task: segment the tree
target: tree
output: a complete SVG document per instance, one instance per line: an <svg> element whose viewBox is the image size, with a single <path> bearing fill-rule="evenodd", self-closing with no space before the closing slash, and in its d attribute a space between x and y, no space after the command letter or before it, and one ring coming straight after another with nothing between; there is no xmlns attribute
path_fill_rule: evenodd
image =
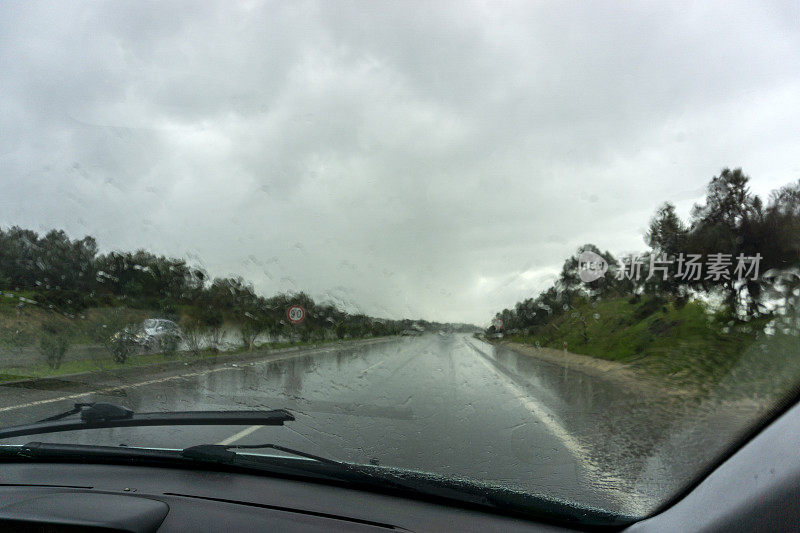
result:
<svg viewBox="0 0 800 533"><path fill-rule="evenodd" d="M240 333L243 346L247 348L249 352L253 350L257 337L263 333L269 330L270 324L268 317L264 314L254 315L247 312L240 323Z"/></svg>
<svg viewBox="0 0 800 533"><path fill-rule="evenodd" d="M726 168L718 176L714 176L708 185L705 203L695 205L692 212L693 227L722 225L733 231L738 230L757 208L760 201L756 201L747 186L750 178L742 172L741 167L733 170Z"/></svg>
<svg viewBox="0 0 800 533"><path fill-rule="evenodd" d="M41 325L42 330L40 338L40 349L44 356L48 365L52 369L56 369L60 367L70 343L71 336L67 326L52 318Z"/></svg>
<svg viewBox="0 0 800 533"><path fill-rule="evenodd" d="M184 323L182 327L187 348L190 354L194 356L199 356L201 353L203 345L204 329L199 319L195 317L189 317Z"/></svg>
<svg viewBox="0 0 800 533"><path fill-rule="evenodd" d="M208 340L209 347L214 353L218 353L224 333L223 328L223 317L222 312L211 308L206 308L201 311L200 318L200 322L206 333Z"/></svg>
<svg viewBox="0 0 800 533"><path fill-rule="evenodd" d="M696 204L692 210L690 226L686 241L686 248L706 258L713 254L725 254L735 258L759 246L753 239L763 221L763 207L760 198L751 194L748 187L749 177L744 174L740 168L732 170L724 168L719 176L713 177L708 186L704 204ZM684 283L696 289L705 291L720 290L724 295L726 304L731 313L735 315L740 311L746 313L752 309L739 310L739 304L742 300L740 292L747 288L747 284L738 284L733 276L716 280L705 277ZM751 301L757 300L757 295L750 293ZM751 286L752 292L758 290L755 286Z"/></svg>
<svg viewBox="0 0 800 533"><path fill-rule="evenodd" d="M650 223L649 228L645 235L645 242L656 252L674 256L685 251L686 240L687 236L687 229L675 211L675 207L671 202L666 202L656 212Z"/></svg>

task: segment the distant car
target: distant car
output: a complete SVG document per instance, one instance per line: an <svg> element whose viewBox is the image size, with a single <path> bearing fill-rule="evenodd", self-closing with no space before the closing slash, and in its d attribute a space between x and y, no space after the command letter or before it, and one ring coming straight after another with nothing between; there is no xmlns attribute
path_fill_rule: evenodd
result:
<svg viewBox="0 0 800 533"><path fill-rule="evenodd" d="M401 332L401 336L417 336L421 335L422 332L419 331L415 329L406 329Z"/></svg>
<svg viewBox="0 0 800 533"><path fill-rule="evenodd" d="M502 339L503 337L503 333L501 332L495 332L487 335L487 338L490 339Z"/></svg>
<svg viewBox="0 0 800 533"><path fill-rule="evenodd" d="M139 347L147 352L156 352L165 350L174 351L183 336L180 327L175 322L165 319L147 319L138 325L131 325L127 326L122 330L114 334L112 340L116 341L120 340L124 340Z"/></svg>

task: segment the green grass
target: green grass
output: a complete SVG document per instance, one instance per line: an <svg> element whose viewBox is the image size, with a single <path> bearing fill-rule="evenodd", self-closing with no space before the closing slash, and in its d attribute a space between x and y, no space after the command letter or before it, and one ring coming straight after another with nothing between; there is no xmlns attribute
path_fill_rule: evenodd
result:
<svg viewBox="0 0 800 533"><path fill-rule="evenodd" d="M586 302L552 321L532 335L513 336L512 341L561 349L565 341L570 352L631 364L657 376L666 376L689 383L718 380L735 366L745 349L757 342L757 331L762 330L768 319L759 319L729 326L722 316L711 313L703 303L691 301L682 306L658 299L646 298L634 303L630 299L620 298L591 304Z"/></svg>
<svg viewBox="0 0 800 533"><path fill-rule="evenodd" d="M218 360L233 359L240 355L250 353L246 348L241 347L222 352L214 352L210 350L203 350L198 356L183 352L171 356L167 356L159 353L136 355L129 357L125 363L116 362L111 356L106 357L63 362L59 368L53 369L43 363L25 367L10 367L0 369L0 382L12 381L22 379L54 377L72 374L140 367L145 367L170 362L189 362L207 359ZM292 347L303 347L334 343L342 341L332 340L315 340L296 342L285 342L265 343L257 346L254 351L272 351ZM348 340L359 340L367 337Z"/></svg>
<svg viewBox="0 0 800 533"><path fill-rule="evenodd" d="M17 299L7 299L4 294L0 296L0 304L6 299L14 305L0 305L0 348L31 347L37 346L41 335L42 323L58 323L69 333L70 344L95 344L101 342L103 337L110 335L109 331L121 329L126 323L139 323L153 314L145 310L122 308L91 308L84 310L71 318L38 305L26 305L20 309L16 309ZM29 291L12 294L30 297L36 294ZM102 324L107 324L108 328L102 328Z"/></svg>
<svg viewBox="0 0 800 533"><path fill-rule="evenodd" d="M38 293L32 290L24 290L20 291L10 290L1 290L2 294L0 296L0 306L8 306L15 307L19 302L18 298L21 297L33 300L36 300Z"/></svg>
<svg viewBox="0 0 800 533"><path fill-rule="evenodd" d="M18 367L5 368L0 371L0 381L5 381L17 379L49 377L69 374L145 366L169 361L188 360L190 358L178 356L168 357L161 354L145 354L130 357L124 364L116 362L112 357L88 359L63 362L60 367L53 369L44 363L22 368Z"/></svg>

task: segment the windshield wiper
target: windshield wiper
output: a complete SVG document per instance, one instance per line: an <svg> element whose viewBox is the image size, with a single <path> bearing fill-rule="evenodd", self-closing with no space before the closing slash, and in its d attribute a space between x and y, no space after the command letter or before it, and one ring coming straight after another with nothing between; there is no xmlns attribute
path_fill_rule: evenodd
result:
<svg viewBox="0 0 800 533"><path fill-rule="evenodd" d="M244 449L273 449L301 457L308 458L321 463L343 467L347 464L316 455L275 444L269 443L265 444L245 445L226 445L210 444L198 445L186 448L181 451L181 457L190 459L205 460L216 460L222 462L226 462L235 461L239 455L233 450Z"/></svg>
<svg viewBox="0 0 800 533"><path fill-rule="evenodd" d="M484 505L492 505L482 491L469 492L454 484L448 484L440 480L426 479L420 476L408 473L398 474L399 470L351 463L334 460L275 444L267 443L248 445L225 445L207 444L188 447L178 452L180 458L203 462L210 462L259 469L281 474L310 476L315 479L326 479L342 481L348 484L383 490L396 491L417 496L433 496ZM312 460L307 462L285 457L256 454L242 454L235 451L243 449L272 449Z"/></svg>
<svg viewBox="0 0 800 533"><path fill-rule="evenodd" d="M445 487L441 484L408 476L404 479L393 473L392 469L379 469L372 465L362 465L338 461L272 443L248 445L221 445L209 444L193 446L182 450L178 453L182 459L189 459L205 462L216 462L226 464L262 468L283 469L284 472L310 474L317 478L324 477L385 489L446 497L458 496L461 500L465 496L462 490ZM301 457L308 458L314 462L304 464L287 457L241 454L234 451L241 449L273 449ZM486 505L486 498L481 493L472 501Z"/></svg>
<svg viewBox="0 0 800 533"><path fill-rule="evenodd" d="M181 425L263 425L280 426L285 422L294 420L294 416L286 410L214 411L149 412L137 413L119 405L97 402L99 403L76 403L74 409L44 419L32 424L0 428L0 439L22 436L88 429L126 427L162 426ZM81 414L79 419L69 419L68 416Z"/></svg>
<svg viewBox="0 0 800 533"><path fill-rule="evenodd" d="M565 520L578 523L585 521L614 524L632 521L632 517L588 510L537 496L495 487L488 488L482 484L463 479L456 480L424 473L392 468L335 461L292 449L275 445L252 445L245 448L272 448L314 461L302 461L289 457L252 454L237 454L229 449L244 448L245 446L204 445L190 447L183 450L73 444L60 444L32 442L24 445L0 445L0 462L36 462L49 461L112 464L174 466L181 465L193 468L206 464L214 470L232 468L249 473L255 472L301 479L334 483L351 488L380 491L390 494L422 499L428 502L439 500L452 504L460 504L472 508L478 506L536 517L551 517L556 514Z"/></svg>
<svg viewBox="0 0 800 533"><path fill-rule="evenodd" d="M179 450L155 449L121 446L105 446L74 444L59 444L32 442L21 446L0 445L0 459L33 460L51 459L88 462L99 460L123 461L127 463L146 462L201 464L215 464L280 475L299 476L306 478L343 482L375 489L398 491L410 494L454 498L463 501L467 499L473 503L487 504L486 499L482 494L476 497L456 488L444 486L440 480L434 482L413 476L393 474L391 469L380 469L374 466L355 464L330 459L273 443L248 445L224 445L208 444L193 446ZM295 458L270 455L235 453L236 449L273 449L296 456L311 459L311 461L299 461Z"/></svg>

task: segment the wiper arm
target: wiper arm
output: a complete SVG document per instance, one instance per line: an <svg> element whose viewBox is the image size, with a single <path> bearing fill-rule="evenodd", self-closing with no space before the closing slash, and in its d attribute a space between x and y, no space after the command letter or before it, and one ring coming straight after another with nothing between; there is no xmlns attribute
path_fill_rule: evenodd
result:
<svg viewBox="0 0 800 533"><path fill-rule="evenodd" d="M199 445L186 448L181 451L181 457L190 459L207 460L217 460L223 462L235 461L238 455L232 450L241 449L273 449L301 457L311 459L320 463L344 467L348 464L337 461L298 450L271 443L247 445L221 445L211 444Z"/></svg>
<svg viewBox="0 0 800 533"><path fill-rule="evenodd" d="M71 415L80 413L82 420L89 419L95 421L102 419L123 418L130 418L134 412L124 407L115 404L98 402L99 403L87 402L82 403L75 403L73 409L67 411L38 421L35 424L63 419Z"/></svg>
<svg viewBox="0 0 800 533"><path fill-rule="evenodd" d="M193 411L136 413L124 407L113 404L97 402L99 403L76 403L72 410L42 420L33 424L16 426L0 429L0 439L22 436L88 429L126 427L185 425L267 425L280 426L285 422L294 420L294 416L284 409L257 411ZM79 419L64 419L75 414L81 414Z"/></svg>
<svg viewBox="0 0 800 533"><path fill-rule="evenodd" d="M491 504L484 494L466 492L463 488L456 486L447 486L439 480L435 481L418 476L401 476L391 469L379 469L372 466L354 464L330 459L271 443L248 445L199 445L186 448L179 452L179 456L184 459L270 469L274 471L283 471L288 474L301 473L311 475L316 478L327 478L384 490L400 491L420 496L434 496L487 505ZM304 465L288 458L284 461L276 462L277 457L235 453L235 449L273 449L311 459L315 462Z"/></svg>

